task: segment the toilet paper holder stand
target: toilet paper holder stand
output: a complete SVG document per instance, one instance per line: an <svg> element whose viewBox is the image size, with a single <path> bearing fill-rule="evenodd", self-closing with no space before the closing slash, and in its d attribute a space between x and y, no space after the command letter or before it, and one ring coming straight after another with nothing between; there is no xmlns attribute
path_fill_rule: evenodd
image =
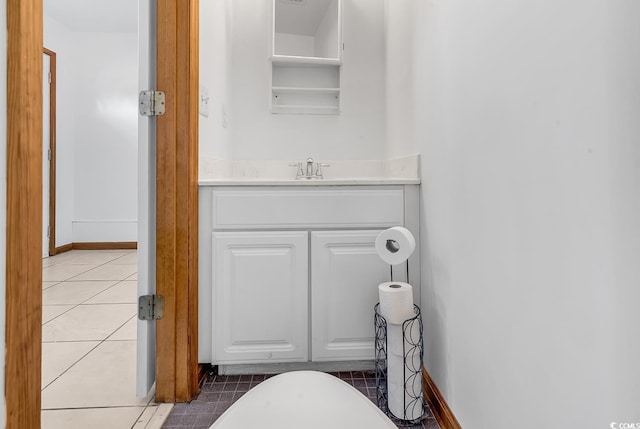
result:
<svg viewBox="0 0 640 429"><path fill-rule="evenodd" d="M421 368L424 354L423 339L423 329L420 308L414 304L414 316L402 322L403 344L403 369L405 394L404 399L404 416L396 416L389 410L387 376L387 321L380 313L380 305L378 302L374 307L375 345L375 360L376 394L379 408L399 426L413 426L422 420L424 409L424 400L421 387L418 393L409 388L409 382L416 382L420 387L422 378ZM419 418L407 418L409 411L419 410ZM419 364L415 365L414 360L407 358L417 352L419 356ZM410 334L418 332L417 339Z"/></svg>

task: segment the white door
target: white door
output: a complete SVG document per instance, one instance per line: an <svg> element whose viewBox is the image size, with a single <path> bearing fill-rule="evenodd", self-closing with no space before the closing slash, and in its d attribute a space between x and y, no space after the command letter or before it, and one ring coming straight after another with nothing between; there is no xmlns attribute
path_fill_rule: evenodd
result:
<svg viewBox="0 0 640 429"><path fill-rule="evenodd" d="M372 360L374 356L374 306L378 301L378 284L391 280L389 266L382 261L375 250L375 240L379 231L364 230L366 231L320 231L311 233L311 263L312 361L350 360Z"/></svg>
<svg viewBox="0 0 640 429"><path fill-rule="evenodd" d="M138 127L138 296L155 294L155 162L156 118L139 116ZM139 39L139 90L154 88L155 83L155 24L155 19L150 19L156 15L156 2L151 0L139 0ZM137 321L137 395L144 398L155 384L155 321Z"/></svg>
<svg viewBox="0 0 640 429"><path fill-rule="evenodd" d="M42 102L43 110L43 133L42 142L43 146L42 157L43 168L42 173L42 195L43 199L42 204L43 213L42 222L42 257L45 258L49 256L49 183L50 168L49 161L50 137L50 56L43 53L43 98Z"/></svg>
<svg viewBox="0 0 640 429"><path fill-rule="evenodd" d="M213 264L216 268L213 278L213 305L215 322L213 332L213 354L215 363L291 362L308 360L308 231L257 232L213 232Z"/></svg>

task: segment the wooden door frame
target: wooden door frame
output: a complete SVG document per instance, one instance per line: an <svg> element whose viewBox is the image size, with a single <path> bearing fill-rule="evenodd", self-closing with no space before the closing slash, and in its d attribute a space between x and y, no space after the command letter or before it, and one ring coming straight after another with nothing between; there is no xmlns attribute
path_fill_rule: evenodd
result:
<svg viewBox="0 0 640 429"><path fill-rule="evenodd" d="M49 55L50 61L50 65L51 81L49 87L49 148L51 156L49 168L49 245L49 257L56 254L55 238L56 223L56 83L57 79L56 68L56 52L43 47L43 54Z"/></svg>
<svg viewBox="0 0 640 429"><path fill-rule="evenodd" d="M199 17L198 0L157 0L157 88L166 94L166 113L157 119L156 204L156 294L164 297L164 318L156 322L156 402L187 402L198 393L198 354L197 350L198 326L197 280L198 266L198 101L199 96L198 65Z"/></svg>
<svg viewBox="0 0 640 429"><path fill-rule="evenodd" d="M5 372L6 428L40 428L41 378L42 284L42 70L42 0L7 0L7 128L6 147L7 151L6 282L6 355Z"/></svg>
<svg viewBox="0 0 640 429"><path fill-rule="evenodd" d="M158 164L157 181L158 220L156 224L158 293L164 294L167 305L165 318L157 323L157 399L167 402L191 400L197 392L197 238L198 32L198 0L158 0L158 82L164 82L167 96L167 115L158 121ZM43 0L6 0L7 34L7 113L6 297L5 384L4 389L7 428L39 428L41 412L42 254L42 100Z"/></svg>

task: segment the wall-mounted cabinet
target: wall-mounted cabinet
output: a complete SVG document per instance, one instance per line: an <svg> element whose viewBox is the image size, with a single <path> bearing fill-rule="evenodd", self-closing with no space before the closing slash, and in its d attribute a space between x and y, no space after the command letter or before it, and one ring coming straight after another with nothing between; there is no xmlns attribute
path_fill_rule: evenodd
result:
<svg viewBox="0 0 640 429"><path fill-rule="evenodd" d="M341 0L273 0L273 10L271 70L271 113L316 114L338 114L340 110L340 74L342 45Z"/></svg>

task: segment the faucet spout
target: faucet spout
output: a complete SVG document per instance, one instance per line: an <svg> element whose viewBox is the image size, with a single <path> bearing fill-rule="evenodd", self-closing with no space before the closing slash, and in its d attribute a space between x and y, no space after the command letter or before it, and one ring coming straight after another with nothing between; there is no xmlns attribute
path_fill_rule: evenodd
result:
<svg viewBox="0 0 640 429"><path fill-rule="evenodd" d="M314 163L313 159L312 158L308 158L306 162L306 177L310 178L313 177L314 173L313 163Z"/></svg>

